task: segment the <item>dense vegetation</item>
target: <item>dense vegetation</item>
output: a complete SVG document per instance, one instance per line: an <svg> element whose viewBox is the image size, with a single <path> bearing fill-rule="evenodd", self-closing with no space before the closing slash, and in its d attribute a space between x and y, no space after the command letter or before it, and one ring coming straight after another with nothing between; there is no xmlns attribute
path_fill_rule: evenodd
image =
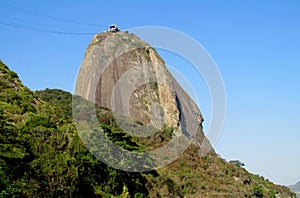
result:
<svg viewBox="0 0 300 198"><path fill-rule="evenodd" d="M128 193L137 197L142 197L148 194L146 187L146 179L141 173L129 173L117 170L107 166L96 159L89 152L84 146L76 132L72 117L71 102L72 98L71 94L60 90L51 90L39 91L35 93L23 86L15 73L11 71L1 62L0 85L1 86L0 97L0 197L9 197L13 196L32 197L87 197L119 195ZM111 131L111 136L117 135Z"/></svg>
<svg viewBox="0 0 300 198"><path fill-rule="evenodd" d="M32 92L22 84L15 72L9 70L7 66L0 62L0 197L141 197L200 197L232 197L232 194L236 197L273 197L277 194L287 197L293 195L286 187L278 186L259 176L250 174L244 169L232 163L228 163L214 154L203 157L198 157L196 146L192 146L177 160L167 167L147 173L131 173L118 170L110 167L98 160L86 149L78 135L72 117L72 94L59 90L47 89L43 91ZM109 138L124 148L131 150L141 150L145 149L139 142L122 131L115 123L109 110L98 107L98 117ZM159 134L160 140L170 138L170 129L166 128L166 131ZM147 145L146 140L141 141ZM160 145L161 141L155 144Z"/></svg>

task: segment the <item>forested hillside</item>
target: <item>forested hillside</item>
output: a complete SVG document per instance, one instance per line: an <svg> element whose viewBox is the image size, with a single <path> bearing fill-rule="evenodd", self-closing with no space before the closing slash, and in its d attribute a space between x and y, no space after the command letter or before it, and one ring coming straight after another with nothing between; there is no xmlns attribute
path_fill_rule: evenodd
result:
<svg viewBox="0 0 300 198"><path fill-rule="evenodd" d="M92 156L82 143L76 131L72 118L71 104L72 98L71 94L60 90L49 90L34 92L23 86L18 78L17 74L11 71L1 61L0 72L0 157L0 197L10 197L14 195L25 197L92 197L98 195L103 195L117 195L129 193L142 197L142 195L147 195L146 180L142 174L138 173L129 173L113 169L100 162Z"/></svg>
<svg viewBox="0 0 300 198"><path fill-rule="evenodd" d="M197 147L192 145L178 160L166 167L158 170L145 173L138 173L126 172L114 169L96 159L84 146L77 133L72 117L72 95L66 91L49 89L34 92L23 86L16 73L9 70L7 66L0 62L0 197L142 197L233 197L276 197L290 197L294 196L287 187L275 185L262 177L248 173L245 169L224 160L213 154L202 157L197 156ZM144 145L118 128L109 109L97 107L99 121L109 138L117 144L129 150L142 150L146 149ZM159 134L155 138L144 141L146 145L150 141L155 141L158 146L169 138L167 130Z"/></svg>

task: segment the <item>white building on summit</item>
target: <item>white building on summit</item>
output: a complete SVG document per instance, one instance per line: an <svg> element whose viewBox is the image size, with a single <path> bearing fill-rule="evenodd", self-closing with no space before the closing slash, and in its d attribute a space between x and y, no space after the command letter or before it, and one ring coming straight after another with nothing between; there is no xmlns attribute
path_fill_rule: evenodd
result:
<svg viewBox="0 0 300 198"><path fill-rule="evenodd" d="M110 24L109 31L114 33L120 31L118 28L118 26L116 24L112 24L111 26Z"/></svg>

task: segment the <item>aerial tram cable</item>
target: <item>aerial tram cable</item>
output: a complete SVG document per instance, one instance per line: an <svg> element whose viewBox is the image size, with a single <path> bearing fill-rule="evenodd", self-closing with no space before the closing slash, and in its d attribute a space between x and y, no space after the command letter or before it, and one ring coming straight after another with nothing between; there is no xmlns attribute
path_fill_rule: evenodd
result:
<svg viewBox="0 0 300 198"><path fill-rule="evenodd" d="M1 19L0 20L0 25L3 25L15 28L26 30L38 32L41 32L54 34L67 35L94 35L98 33L94 32L73 32L59 31L47 29L25 25L20 24L5 20Z"/></svg>
<svg viewBox="0 0 300 198"><path fill-rule="evenodd" d="M0 4L4 5L7 8L13 11L13 12L17 12L22 14L25 15L31 16L48 19L56 21L68 23L80 25L91 26L97 27L101 26L104 27L104 25L96 24L92 23L88 23L79 21L62 18L54 16L47 15L36 12L31 11L19 8L3 3Z"/></svg>

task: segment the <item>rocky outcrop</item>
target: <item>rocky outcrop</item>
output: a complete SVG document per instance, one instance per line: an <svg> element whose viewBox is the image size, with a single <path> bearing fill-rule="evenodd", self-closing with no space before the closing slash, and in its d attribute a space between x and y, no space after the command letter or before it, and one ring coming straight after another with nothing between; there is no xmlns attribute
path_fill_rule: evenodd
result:
<svg viewBox="0 0 300 198"><path fill-rule="evenodd" d="M295 192L298 198L300 197L300 182L297 183L293 185L290 185L289 188L294 192Z"/></svg>
<svg viewBox="0 0 300 198"><path fill-rule="evenodd" d="M159 55L154 48L134 35L126 32L119 32L115 33L109 32L103 32L103 33L95 35L87 49L77 78L76 89L76 94L101 106L106 107L113 111L115 115L131 118L135 122L158 129L165 125L174 128L174 132L176 136L184 135L189 138L197 138L197 142L201 143L205 139L202 129L202 121L204 120L200 111L194 102L181 87L167 69L164 61ZM205 140L205 147L211 148L207 140Z"/></svg>

